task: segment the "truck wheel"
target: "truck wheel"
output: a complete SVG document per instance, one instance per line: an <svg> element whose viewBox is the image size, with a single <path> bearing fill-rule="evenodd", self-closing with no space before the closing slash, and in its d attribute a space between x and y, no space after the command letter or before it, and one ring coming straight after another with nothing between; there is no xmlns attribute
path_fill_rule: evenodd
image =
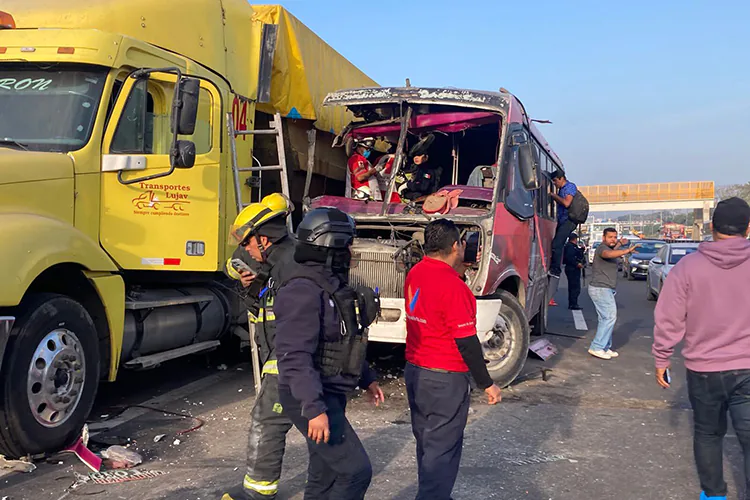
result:
<svg viewBox="0 0 750 500"><path fill-rule="evenodd" d="M93 405L97 387L100 363L97 331L89 314L78 302L64 296L51 294L33 295L22 303L9 339L0 374L0 454L15 458L26 455L59 450L76 440Z"/></svg>
<svg viewBox="0 0 750 500"><path fill-rule="evenodd" d="M504 387L511 383L519 374L525 363L529 347L530 328L528 319L523 308L515 296L504 290L498 295L502 300L502 305L496 321L492 336L482 344L485 359L489 373L499 386Z"/></svg>

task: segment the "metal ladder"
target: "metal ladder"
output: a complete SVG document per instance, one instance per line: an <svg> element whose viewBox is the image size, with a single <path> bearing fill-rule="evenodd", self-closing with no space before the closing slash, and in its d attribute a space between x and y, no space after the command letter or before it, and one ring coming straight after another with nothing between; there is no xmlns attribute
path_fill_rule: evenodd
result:
<svg viewBox="0 0 750 500"><path fill-rule="evenodd" d="M290 193L281 117L280 113L275 113L270 129L264 129L241 131L234 131L232 113L227 113L227 127L229 138L236 203L237 214L249 204L242 203L242 196L240 172L259 172L258 197L258 202L263 198L262 185L262 172L278 171L280 175L282 194L291 200ZM242 135L275 135L279 163L275 165L262 165L246 167L239 167L236 143L236 137ZM256 398L260 390L262 371L260 364L258 345L255 340L254 325L251 319L251 315L248 311L248 321L255 390ZM290 233L292 230L291 217L287 217L287 223ZM251 193L250 202L254 202Z"/></svg>
<svg viewBox="0 0 750 500"><path fill-rule="evenodd" d="M246 205L242 200L240 172L258 172L262 178L262 172L278 171L280 175L282 194L291 200L286 158L284 146L284 138L280 112L275 114L270 129L263 129L240 131L234 130L232 113L227 113L227 128L229 137L236 203L238 214ZM236 136L249 135L253 136L264 135L275 135L279 163L275 165L263 165L244 167L238 166ZM257 202L263 198L262 187L259 183L257 187L259 194ZM291 217L287 221L291 232Z"/></svg>

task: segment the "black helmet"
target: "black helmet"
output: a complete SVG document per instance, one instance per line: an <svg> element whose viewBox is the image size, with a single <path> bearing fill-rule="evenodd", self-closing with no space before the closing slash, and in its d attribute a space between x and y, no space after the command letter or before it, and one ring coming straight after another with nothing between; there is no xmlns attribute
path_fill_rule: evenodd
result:
<svg viewBox="0 0 750 500"><path fill-rule="evenodd" d="M299 243L331 249L346 249L352 242L355 230L354 220L347 214L336 208L316 208L307 213L297 228L296 236Z"/></svg>

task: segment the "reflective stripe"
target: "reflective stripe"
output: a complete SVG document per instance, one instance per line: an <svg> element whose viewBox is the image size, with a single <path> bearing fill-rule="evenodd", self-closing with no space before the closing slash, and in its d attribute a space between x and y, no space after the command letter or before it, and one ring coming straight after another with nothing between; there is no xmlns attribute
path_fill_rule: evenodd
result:
<svg viewBox="0 0 750 500"><path fill-rule="evenodd" d="M263 366L262 370L262 374L273 374L278 375L278 371L277 360L268 360Z"/></svg>
<svg viewBox="0 0 750 500"><path fill-rule="evenodd" d="M263 495L275 495L278 490L278 480L272 481L256 481L246 475L244 479L243 484L244 488L255 491Z"/></svg>
<svg viewBox="0 0 750 500"><path fill-rule="evenodd" d="M275 313L271 312L267 312L264 318L264 320L267 322L274 321L276 320L275 315Z"/></svg>

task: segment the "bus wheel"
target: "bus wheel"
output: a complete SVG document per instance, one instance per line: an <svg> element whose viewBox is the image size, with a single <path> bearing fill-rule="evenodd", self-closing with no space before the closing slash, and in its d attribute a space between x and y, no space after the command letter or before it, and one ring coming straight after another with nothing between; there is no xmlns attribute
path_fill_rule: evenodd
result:
<svg viewBox="0 0 750 500"><path fill-rule="evenodd" d="M94 402L99 374L99 353L97 332L90 316L78 302L60 295L40 294L29 297L20 307L15 324L10 336L0 372L0 454L15 458L26 455L59 450L77 439Z"/></svg>
<svg viewBox="0 0 750 500"><path fill-rule="evenodd" d="M515 296L506 291L501 291L498 297L502 299L502 305L495 323L491 337L481 344L489 373L499 386L504 387L511 383L519 374L525 363L529 346L529 339L530 331L529 322L523 308Z"/></svg>

